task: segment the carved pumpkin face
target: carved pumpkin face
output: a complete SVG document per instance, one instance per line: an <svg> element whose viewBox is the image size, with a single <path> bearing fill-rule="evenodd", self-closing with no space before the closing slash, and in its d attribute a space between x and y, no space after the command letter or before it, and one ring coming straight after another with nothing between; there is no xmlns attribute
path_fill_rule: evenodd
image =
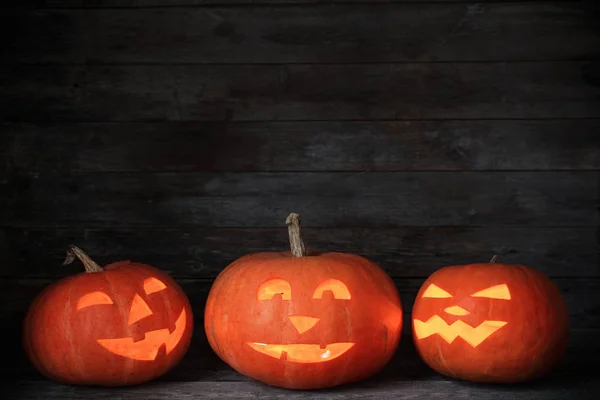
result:
<svg viewBox="0 0 600 400"><path fill-rule="evenodd" d="M274 252L253 254L242 257L224 269L214 282L208 297L205 312L205 329L210 345L223 361L240 373L274 386L299 389L325 388L363 379L376 373L389 361L398 346L402 325L402 308L394 282L376 265L364 258L352 254L336 253L319 253L295 255Z"/></svg>
<svg viewBox="0 0 600 400"><path fill-rule="evenodd" d="M445 375L472 381L493 382L514 382L532 379L543 374L552 367L564 352L568 330L568 318L565 304L559 291L549 279L531 268L499 264L473 264L471 265L447 267L439 270L427 279L419 291L413 308L412 319L413 338L421 356L432 368Z"/></svg>
<svg viewBox="0 0 600 400"><path fill-rule="evenodd" d="M24 339L25 349L34 366L45 375L60 382L75 384L112 386L132 385L153 379L165 373L178 363L186 352L191 338L193 327L192 311L186 296L176 282L166 274L150 266L125 261L108 265L100 272L86 273L59 280L44 290L32 304L25 322Z"/></svg>
<svg viewBox="0 0 600 400"><path fill-rule="evenodd" d="M490 320L483 320L475 326L470 325L459 318L472 314L468 310L458 305L452 305L444 308L445 315L458 316L455 321L449 324L439 315L433 315L427 321L423 321L416 318L413 321L415 336L418 340L434 335L438 335L448 343L451 344L458 336L474 348L478 346L501 328L508 324L508 321ZM477 291L469 296L473 298L483 298L503 300L511 300L510 290L506 284L499 284ZM452 295L433 283L426 287L420 298L441 299L453 299ZM463 300L463 302L468 304L471 308L479 306L474 301L470 302Z"/></svg>
<svg viewBox="0 0 600 400"><path fill-rule="evenodd" d="M97 343L112 353L127 358L145 361L151 361L156 359L160 350L163 345L167 357L180 342L184 334L188 318L185 308L183 306L175 322L175 327L171 333L168 327L144 332L144 339L134 341L134 337L96 339ZM128 326L135 324L146 318L151 318L154 314L147 301L137 292L132 298L127 319ZM110 306L117 307L109 295L102 291L95 291L83 295L78 301L76 307L78 311L89 307ZM155 277L148 277L143 282L143 290L146 296L167 290L166 284ZM85 311L97 312L97 310L87 310Z"/></svg>
<svg viewBox="0 0 600 400"><path fill-rule="evenodd" d="M274 358L296 363L318 363L332 360L342 355L354 346L354 342L341 342L327 343L322 348L320 343L313 343L271 344L253 341L249 341L248 345L255 350ZM257 297L258 301L273 301L275 296L280 296L281 301L292 301L292 288L288 281L276 278L268 280L259 286ZM333 300L351 300L350 292L344 283L336 279L327 279L317 286L312 296L312 300L322 300L325 292L330 292ZM289 321L300 335L314 328L321 318L304 315L288 315Z"/></svg>
<svg viewBox="0 0 600 400"><path fill-rule="evenodd" d="M362 379L380 370L390 359L398 345L402 324L402 311L399 298L393 282L375 265L357 256L329 253L302 257L301 261L284 254L273 257L271 253L246 256L228 267L215 281L208 298L205 313L205 328L210 345L221 358L238 372L272 385L290 388L322 388Z"/></svg>

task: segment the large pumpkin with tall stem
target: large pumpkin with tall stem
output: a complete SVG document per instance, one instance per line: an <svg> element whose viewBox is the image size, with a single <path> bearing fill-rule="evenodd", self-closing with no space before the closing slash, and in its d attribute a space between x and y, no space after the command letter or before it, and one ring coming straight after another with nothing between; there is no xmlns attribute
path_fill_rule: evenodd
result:
<svg viewBox="0 0 600 400"><path fill-rule="evenodd" d="M193 329L193 316L189 302L185 294L175 281L165 273L151 266L128 261L115 262L102 268L77 247L70 246L65 263L70 263L77 257L83 262L86 272L56 281L45 289L31 304L24 323L23 341L26 352L33 365L44 375L59 382L80 385L121 386L138 384L159 377L174 367L182 358L188 349Z"/></svg>
<svg viewBox="0 0 600 400"><path fill-rule="evenodd" d="M500 382L511 383L531 380L547 373L564 355L569 334L568 312L560 291L547 276L530 267L497 263L495 255L491 262L447 267L438 270L425 281L418 294L412 310L412 324L414 343L423 360L432 368L442 374L459 379L478 382Z"/></svg>
<svg viewBox="0 0 600 400"><path fill-rule="evenodd" d="M205 329L210 345L220 358L240 373L274 386L298 389L312 389L330 387L366 378L378 372L390 359L398 346L402 325L402 309L398 293L392 280L374 263L357 255L333 252L306 252L301 234L299 216L291 213L287 220L291 252L265 252L246 255L235 261L223 270L214 283L209 294L205 310Z"/></svg>

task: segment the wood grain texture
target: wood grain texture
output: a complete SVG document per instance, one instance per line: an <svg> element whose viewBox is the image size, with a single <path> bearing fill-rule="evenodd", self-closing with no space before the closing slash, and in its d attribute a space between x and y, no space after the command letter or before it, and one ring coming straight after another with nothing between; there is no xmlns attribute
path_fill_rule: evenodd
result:
<svg viewBox="0 0 600 400"><path fill-rule="evenodd" d="M215 227L279 227L291 211L302 215L305 227L362 227L393 228L404 226L566 226L597 227L599 219L600 171L574 172L498 172L340 173L77 173L62 175L47 173L13 174L0 185L0 219L5 226L42 227L163 227L190 226Z"/></svg>
<svg viewBox="0 0 600 400"><path fill-rule="evenodd" d="M127 400L132 399L170 399L175 396L179 399L196 399L201 395L203 399L320 399L332 400L393 398L398 399L418 399L487 400L501 397L516 400L542 399L547 400L594 400L600 388L600 383L592 377L583 378L568 374L573 379L560 379L557 385L545 380L545 385L525 385L502 388L468 384L441 378L412 381L408 380L400 380L377 383L371 380L367 383L361 383L336 389L316 391L293 391L271 387L255 382L168 382L154 383L142 386L119 389L119 399ZM59 385L45 381L20 381L9 384L12 398L34 399L40 396L48 400L59 399L81 400L91 398L101 400L114 398L114 389L95 389Z"/></svg>
<svg viewBox="0 0 600 400"><path fill-rule="evenodd" d="M23 171L91 171L116 172L154 171L158 172L277 171L366 171L556 170L600 169L600 120L558 120L512 121L487 121L322 122L250 122L246 123L194 122L9 124L0 125L0 160L6 160L5 164Z"/></svg>
<svg viewBox="0 0 600 400"><path fill-rule="evenodd" d="M593 12L600 9L587 2L563 2L488 3L441 3L429 2L389 4L377 7L372 4L292 7L213 8L123 9L14 11L6 14L7 23L18 23L17 33L3 50L9 62L32 63L119 63L278 63L383 62L571 60L598 59L600 55L600 35Z"/></svg>
<svg viewBox="0 0 600 400"><path fill-rule="evenodd" d="M496 253L501 262L529 265L552 277L600 277L600 242L597 228L556 228L500 227L471 228L459 227L429 228L412 227L391 229L365 228L302 229L308 250L337 251L359 254L377 262L392 278L426 277L443 266L487 261ZM75 264L61 266L67 245L74 244L82 247L102 266L121 259L127 259L152 264L179 278L215 278L225 266L245 254L264 251L282 251L289 248L286 227L259 229L207 229L196 228L154 229L30 229L0 228L0 277L54 277L65 276L80 272L82 266Z"/></svg>
<svg viewBox="0 0 600 400"><path fill-rule="evenodd" d="M283 6L312 5L345 4L368 4L376 6L385 6L397 3L467 3L472 0L22 0L14 2L8 1L2 4L0 8L8 5L13 8L19 6L23 7L34 6L37 8L135 8L156 7L167 8L190 7L212 7L216 6L253 7L268 6L266 7ZM515 2L522 2L525 0L480 0L476 3ZM541 2L549 0L526 0L529 2ZM579 1L577 0L562 0L565 1Z"/></svg>
<svg viewBox="0 0 600 400"><path fill-rule="evenodd" d="M304 65L140 66L1 66L0 71L0 118L6 121L48 121L217 120L329 120L414 119L597 118L600 110L600 62L546 62L542 63L465 63L418 64L334 65Z"/></svg>

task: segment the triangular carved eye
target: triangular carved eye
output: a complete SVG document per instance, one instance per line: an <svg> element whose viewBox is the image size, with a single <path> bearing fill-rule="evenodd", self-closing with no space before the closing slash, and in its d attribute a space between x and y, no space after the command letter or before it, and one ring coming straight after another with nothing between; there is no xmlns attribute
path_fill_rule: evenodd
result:
<svg viewBox="0 0 600 400"><path fill-rule="evenodd" d="M152 277L148 277L144 282L143 287L144 285L144 290L147 295L166 289L166 285L161 281L156 278Z"/></svg>
<svg viewBox="0 0 600 400"><path fill-rule="evenodd" d="M449 298L453 297L451 294L444 290L434 284L431 284L426 290L422 296L424 298Z"/></svg>
<svg viewBox="0 0 600 400"><path fill-rule="evenodd" d="M488 288L477 292L471 295L473 297L482 297L496 299L501 299L510 300L511 298L510 292L506 284L503 284L494 286Z"/></svg>

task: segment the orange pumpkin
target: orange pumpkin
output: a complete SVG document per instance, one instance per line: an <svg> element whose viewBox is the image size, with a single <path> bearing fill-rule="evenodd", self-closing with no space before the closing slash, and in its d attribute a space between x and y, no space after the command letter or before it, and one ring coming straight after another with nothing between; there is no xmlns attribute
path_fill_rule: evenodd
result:
<svg viewBox="0 0 600 400"><path fill-rule="evenodd" d="M569 334L568 312L560 291L548 277L536 270L525 266L495 263L495 256L490 263L445 267L432 274L421 287L412 311L412 327L414 343L422 359L432 368L441 374L460 379L477 382L502 382L511 383L531 380L547 373L564 356Z"/></svg>
<svg viewBox="0 0 600 400"><path fill-rule="evenodd" d="M266 252L247 255L235 261L222 271L211 288L205 310L205 329L210 345L219 357L238 372L268 384L285 388L310 389L330 387L366 378L378 372L390 359L398 346L402 325L402 309L397 290L392 280L373 262L354 254L327 252L306 254L301 235L298 214L291 214L286 221L289 227L291 252Z"/></svg>
<svg viewBox="0 0 600 400"><path fill-rule="evenodd" d="M24 347L31 362L42 374L58 382L81 385L120 386L137 384L154 379L168 371L178 363L187 351L193 331L193 315L188 299L176 282L166 274L151 266L127 261L119 261L102 268L77 247L71 246L65 263L71 263L76 256L83 262L87 272L59 280L46 288L31 304L24 323Z"/></svg>

